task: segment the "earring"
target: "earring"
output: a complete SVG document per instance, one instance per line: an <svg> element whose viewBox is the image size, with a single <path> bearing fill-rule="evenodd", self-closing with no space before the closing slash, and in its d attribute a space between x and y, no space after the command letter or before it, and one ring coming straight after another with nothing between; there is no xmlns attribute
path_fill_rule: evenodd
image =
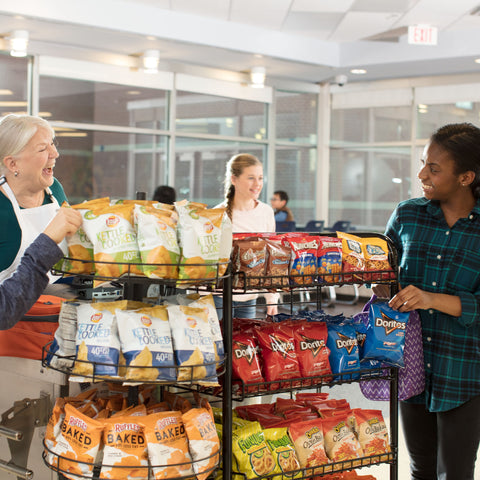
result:
<svg viewBox="0 0 480 480"><path fill-rule="evenodd" d="M18 177L19 173L18 171L15 171L14 174L15 177Z"/></svg>

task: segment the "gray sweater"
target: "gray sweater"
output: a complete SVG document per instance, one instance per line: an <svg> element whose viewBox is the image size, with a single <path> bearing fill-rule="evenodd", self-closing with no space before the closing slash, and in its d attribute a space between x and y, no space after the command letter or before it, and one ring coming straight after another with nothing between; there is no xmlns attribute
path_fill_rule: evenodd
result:
<svg viewBox="0 0 480 480"><path fill-rule="evenodd" d="M14 326L30 309L47 286L49 281L47 274L49 270L56 262L62 258L63 254L61 250L53 240L42 232L29 247L25 251L20 264L13 275L0 284L0 330L5 330Z"/></svg>

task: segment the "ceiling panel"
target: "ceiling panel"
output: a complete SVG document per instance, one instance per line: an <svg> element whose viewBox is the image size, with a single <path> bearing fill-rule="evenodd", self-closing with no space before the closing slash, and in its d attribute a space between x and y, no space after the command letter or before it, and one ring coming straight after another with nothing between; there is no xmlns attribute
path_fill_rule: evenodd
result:
<svg viewBox="0 0 480 480"><path fill-rule="evenodd" d="M407 11L411 8L422 0L355 0L351 8L352 11L375 12L388 12L401 13Z"/></svg>
<svg viewBox="0 0 480 480"><path fill-rule="evenodd" d="M283 25L283 32L296 33L307 35L326 40L332 32L332 27L336 26L341 20L343 16L343 13L318 13L296 12L290 14Z"/></svg>
<svg viewBox="0 0 480 480"><path fill-rule="evenodd" d="M329 38L330 41L349 42L359 40L390 29L394 25L396 18L391 16L389 13L355 12L348 12L343 18L341 22L333 33Z"/></svg>
<svg viewBox="0 0 480 480"><path fill-rule="evenodd" d="M289 10L291 0L231 0L231 5L230 20L234 22L242 23L275 30L279 30L283 23Z"/></svg>
<svg viewBox="0 0 480 480"><path fill-rule="evenodd" d="M315 0L294 0L290 9L291 12L346 12L351 7L355 0L321 0L323 1Z"/></svg>
<svg viewBox="0 0 480 480"><path fill-rule="evenodd" d="M230 1L226 0L171 0L171 10L197 15L220 19L228 21Z"/></svg>

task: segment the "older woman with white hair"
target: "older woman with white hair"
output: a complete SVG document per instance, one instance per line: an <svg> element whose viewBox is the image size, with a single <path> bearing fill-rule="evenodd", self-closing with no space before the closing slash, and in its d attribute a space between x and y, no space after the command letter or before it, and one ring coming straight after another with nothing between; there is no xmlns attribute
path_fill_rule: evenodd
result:
<svg viewBox="0 0 480 480"><path fill-rule="evenodd" d="M55 137L53 129L46 120L35 116L10 114L0 120L0 154L2 174L0 178L0 249L0 283L10 277L16 269L26 249L46 227L53 218L66 198L63 188L53 175L55 164L59 155L55 145Z"/></svg>

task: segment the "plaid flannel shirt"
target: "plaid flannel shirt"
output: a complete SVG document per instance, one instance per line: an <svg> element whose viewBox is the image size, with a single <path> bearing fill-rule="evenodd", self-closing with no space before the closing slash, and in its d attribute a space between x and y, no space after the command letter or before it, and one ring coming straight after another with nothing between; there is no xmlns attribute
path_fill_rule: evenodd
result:
<svg viewBox="0 0 480 480"><path fill-rule="evenodd" d="M438 202L420 198L402 201L393 213L387 225L385 233L397 247L400 270L399 280L402 287L411 284L425 291L460 296L462 308L461 317L454 317L432 309L418 311L422 322L426 380L425 392L411 401L415 402L424 401L428 409L433 412L450 410L480 394L480 199L467 218L459 219L453 227L449 227Z"/></svg>

